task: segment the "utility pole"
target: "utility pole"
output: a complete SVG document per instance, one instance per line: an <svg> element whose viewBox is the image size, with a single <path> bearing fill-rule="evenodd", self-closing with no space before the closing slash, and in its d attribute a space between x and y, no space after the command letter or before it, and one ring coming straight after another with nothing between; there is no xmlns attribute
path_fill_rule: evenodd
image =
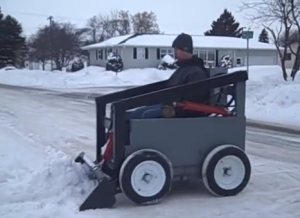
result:
<svg viewBox="0 0 300 218"><path fill-rule="evenodd" d="M51 65L51 71L53 71L53 63L52 56L53 58L53 53L52 44L53 46L52 39L52 28L53 20L53 16L50 16L46 19L49 20L49 27L50 33L49 31L50 45L50 52L51 56L50 54L51 61L50 59L51 63L50 63Z"/></svg>

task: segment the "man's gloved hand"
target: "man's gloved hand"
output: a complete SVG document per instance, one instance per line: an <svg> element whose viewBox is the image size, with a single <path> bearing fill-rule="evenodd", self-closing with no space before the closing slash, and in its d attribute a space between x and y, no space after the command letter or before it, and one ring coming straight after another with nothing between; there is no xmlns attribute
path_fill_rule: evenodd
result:
<svg viewBox="0 0 300 218"><path fill-rule="evenodd" d="M176 115L175 108L173 106L167 105L163 105L162 107L162 111L163 117L168 118L176 117L174 116Z"/></svg>

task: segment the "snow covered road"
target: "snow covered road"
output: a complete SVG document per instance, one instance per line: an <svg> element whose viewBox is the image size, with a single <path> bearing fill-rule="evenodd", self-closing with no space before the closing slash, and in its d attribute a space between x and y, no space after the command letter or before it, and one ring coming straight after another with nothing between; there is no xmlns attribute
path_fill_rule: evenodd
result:
<svg viewBox="0 0 300 218"><path fill-rule="evenodd" d="M94 104L91 100L92 96L84 96L70 93L66 95L54 91L4 86L0 88L1 97L0 104L0 217L7 218L23 217L38 218L45 217L49 218L82 217L104 217L108 218L125 217L130 217L134 218L144 216L161 218L186 216L187 210L190 217L227 217L238 218L242 217L289 218L300 217L300 195L300 137L251 128L247 130L247 151L250 155L253 168L253 175L247 189L240 196L229 198L216 198L209 195L201 188L195 189L175 187L171 195L162 204L149 207L133 207L131 203L121 196L116 208L112 210L98 210L81 213L77 212L77 207L92 188L94 184L86 179L80 167L73 163L73 157L84 149L93 158L95 141L95 117ZM99 90L100 94L104 90Z"/></svg>

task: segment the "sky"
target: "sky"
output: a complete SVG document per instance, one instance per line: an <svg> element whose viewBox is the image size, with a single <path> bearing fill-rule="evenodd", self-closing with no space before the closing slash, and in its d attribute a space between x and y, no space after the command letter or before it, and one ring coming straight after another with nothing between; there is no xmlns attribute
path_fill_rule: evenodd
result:
<svg viewBox="0 0 300 218"><path fill-rule="evenodd" d="M262 29L251 25L245 18L245 13L238 13L238 7L243 0L212 0L208 1L194 0L146 0L142 1L130 0L110 0L106 1L96 0L0 0L0 5L3 13L12 15L22 23L25 35L29 35L35 32L38 27L49 23L47 18L52 15L55 21L68 22L75 24L79 27L84 27L89 17L100 14L109 14L111 10L127 10L133 13L145 11L152 11L156 13L160 29L165 33L172 34L177 34L182 32L201 35L210 28L212 21L218 18L225 8L232 12L237 21L241 23L241 27L250 27L254 32L256 38Z"/></svg>

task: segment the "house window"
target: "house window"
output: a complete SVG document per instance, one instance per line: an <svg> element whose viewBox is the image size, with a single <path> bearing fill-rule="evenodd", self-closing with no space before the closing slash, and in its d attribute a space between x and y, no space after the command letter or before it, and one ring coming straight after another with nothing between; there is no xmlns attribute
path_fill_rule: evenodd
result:
<svg viewBox="0 0 300 218"><path fill-rule="evenodd" d="M169 55L174 58L174 50L172 49L160 49L160 59L162 59L165 55Z"/></svg>
<svg viewBox="0 0 300 218"><path fill-rule="evenodd" d="M108 55L112 52L112 48L105 48L104 51L104 60L107 60Z"/></svg>
<svg viewBox="0 0 300 218"><path fill-rule="evenodd" d="M201 51L194 50L194 54L197 55L198 55L199 58L203 59L204 63L209 66L213 66L215 63L215 59L216 59L215 55L215 51L207 51L199 50Z"/></svg>
<svg viewBox="0 0 300 218"><path fill-rule="evenodd" d="M291 59L291 53L286 53L285 58L284 58L286 61L290 61Z"/></svg>
<svg viewBox="0 0 300 218"><path fill-rule="evenodd" d="M207 57L206 61L209 66L213 66L215 62L215 52L213 51L207 51Z"/></svg>
<svg viewBox="0 0 300 218"><path fill-rule="evenodd" d="M206 51L199 51L199 53L198 57L202 59L204 60L202 61L206 61L207 57L206 59L207 53Z"/></svg>
<svg viewBox="0 0 300 218"><path fill-rule="evenodd" d="M133 59L148 59L149 54L147 53L149 53L148 48L133 48Z"/></svg>
<svg viewBox="0 0 300 218"><path fill-rule="evenodd" d="M194 48L193 53L193 55L195 55L199 57L199 50L195 50Z"/></svg>
<svg viewBox="0 0 300 218"><path fill-rule="evenodd" d="M136 52L137 50L137 58L135 59L145 59L145 48L137 48Z"/></svg>
<svg viewBox="0 0 300 218"><path fill-rule="evenodd" d="M97 50L96 53L97 57L95 58L98 59L103 60L103 49L99 49L101 50Z"/></svg>
<svg viewBox="0 0 300 218"><path fill-rule="evenodd" d="M213 51L208 51L207 54L207 60L209 61L213 61L214 63L215 59L215 52Z"/></svg>

